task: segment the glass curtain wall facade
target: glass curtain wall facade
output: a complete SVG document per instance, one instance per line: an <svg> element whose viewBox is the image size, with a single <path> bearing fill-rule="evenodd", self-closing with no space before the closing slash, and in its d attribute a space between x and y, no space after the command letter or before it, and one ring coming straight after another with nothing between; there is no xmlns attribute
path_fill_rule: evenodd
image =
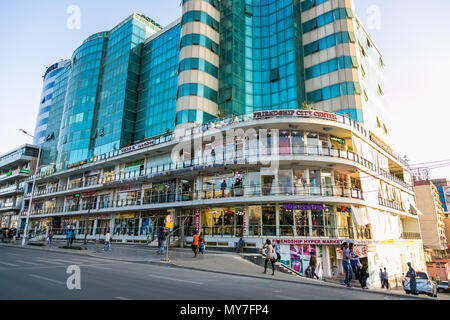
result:
<svg viewBox="0 0 450 320"><path fill-rule="evenodd" d="M35 128L33 144L39 145L45 142L46 140L47 133L46 133L49 121L49 117L52 109L52 106L55 95L55 88L59 83L58 74L65 69L67 64L71 61L67 60L54 64L47 68L44 78L43 89L38 113Z"/></svg>
<svg viewBox="0 0 450 320"><path fill-rule="evenodd" d="M173 132L176 104L176 94L178 75L179 49L181 25L178 24L157 37L149 39L144 45L143 51L140 84L138 89L139 97L136 121L136 129L135 140L141 140L161 134L168 130Z"/></svg>
<svg viewBox="0 0 450 320"><path fill-rule="evenodd" d="M230 0L221 1L221 37L219 109L224 116L240 115L262 110L289 109L297 109L303 100L304 95L303 80L303 63L302 59L300 29L298 21L300 18L299 1L291 0L264 0L260 1L248 0L244 1Z"/></svg>
<svg viewBox="0 0 450 320"><path fill-rule="evenodd" d="M63 169L69 164L85 160L90 157L90 145L94 127L94 122L93 122L95 110L98 100L102 60L104 54L107 46L107 33L100 33L89 38L76 50L72 58L72 64L68 82L68 87L64 110L61 125L60 137L58 145L60 150L58 156L58 169Z"/></svg>
<svg viewBox="0 0 450 320"><path fill-rule="evenodd" d="M58 148L57 149L60 130L61 121L64 108L65 99L66 95L68 78L70 69L70 61L67 61L65 67L56 75L54 88L52 102L49 112L47 127L45 133L45 139L42 145L41 165L46 165L55 164L57 156Z"/></svg>
<svg viewBox="0 0 450 320"><path fill-rule="evenodd" d="M142 57L142 50L144 42L149 36L160 30L160 26L150 19L140 15L133 14L112 30L95 34L87 39L74 53L67 86L67 94L61 124L61 133L58 144L59 150L57 165L58 170L64 169L70 164L83 162L98 155L116 150L135 142L136 118L138 99L138 90L140 78Z"/></svg>

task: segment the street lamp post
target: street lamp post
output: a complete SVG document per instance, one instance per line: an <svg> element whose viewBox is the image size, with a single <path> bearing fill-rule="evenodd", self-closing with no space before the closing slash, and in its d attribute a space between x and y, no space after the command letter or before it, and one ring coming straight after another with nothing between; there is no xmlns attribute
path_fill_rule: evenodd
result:
<svg viewBox="0 0 450 320"><path fill-rule="evenodd" d="M42 148L40 144L39 146L39 151L35 170L33 180L31 195L28 207L26 219L24 231L23 233L22 246L26 245L25 244L28 231L29 220L31 211L35 187L38 168L39 168L39 164L41 155ZM22 129L19 129L19 131L37 140L37 138L36 138ZM24 202L25 204L25 199Z"/></svg>

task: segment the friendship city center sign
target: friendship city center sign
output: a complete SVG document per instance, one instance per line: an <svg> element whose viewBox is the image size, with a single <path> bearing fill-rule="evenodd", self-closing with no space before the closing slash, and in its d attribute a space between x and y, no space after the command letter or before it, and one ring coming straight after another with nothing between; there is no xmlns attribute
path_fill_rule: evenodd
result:
<svg viewBox="0 0 450 320"><path fill-rule="evenodd" d="M292 110L286 109L288 110L276 110L266 111L254 112L253 117L255 119L264 119L276 117L289 117L308 118L312 118L332 120L337 121L337 116L336 114L319 111L309 110Z"/></svg>

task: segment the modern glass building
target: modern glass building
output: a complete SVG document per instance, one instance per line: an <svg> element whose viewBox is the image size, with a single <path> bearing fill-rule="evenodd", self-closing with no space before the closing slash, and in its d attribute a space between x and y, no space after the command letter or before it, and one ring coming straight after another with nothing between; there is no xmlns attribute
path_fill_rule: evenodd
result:
<svg viewBox="0 0 450 320"><path fill-rule="evenodd" d="M55 87L65 87L65 83L61 83L61 77L60 73L66 69L68 64L70 64L70 60L66 60L54 64L48 67L43 77L44 81L43 87L43 91L41 97L34 135L35 137L33 144L37 145L41 145L49 139L47 132L50 115L56 107L53 107L55 95L59 95L58 94Z"/></svg>
<svg viewBox="0 0 450 320"><path fill-rule="evenodd" d="M208 246L233 247L240 237L244 237L248 249L259 247L267 237L281 244L284 252L298 252L282 258L284 264L301 273L311 251L315 251L323 266L321 277L337 277L342 271L340 244L349 239L354 242L375 284L380 266L386 266L392 276L400 278L409 260L419 269L426 268L410 171L389 145L389 125L383 104L382 57L355 15L353 1L331 0L183 0L180 19L163 28L149 18L134 13L110 31L92 35L73 54L67 76L66 94L59 132L55 166L52 170L45 168L38 178L31 213L32 227L52 231L62 239L68 225L76 226L77 234L101 240L108 229L116 241L150 242L167 215L173 215L178 242L189 246L194 231L204 232Z"/></svg>

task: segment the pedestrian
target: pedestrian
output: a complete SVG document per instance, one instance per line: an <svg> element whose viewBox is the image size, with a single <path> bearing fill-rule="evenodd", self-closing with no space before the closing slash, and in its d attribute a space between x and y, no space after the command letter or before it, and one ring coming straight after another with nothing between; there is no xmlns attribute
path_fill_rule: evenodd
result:
<svg viewBox="0 0 450 320"><path fill-rule="evenodd" d="M196 258L198 254L199 246L199 237L197 232L196 231L193 237L192 248L192 249L194 253L194 258Z"/></svg>
<svg viewBox="0 0 450 320"><path fill-rule="evenodd" d="M355 277L357 277L357 273L358 269L357 268L359 260L359 256L354 252L354 244L352 243L349 244L350 256L350 263L352 270L355 275Z"/></svg>
<svg viewBox="0 0 450 320"><path fill-rule="evenodd" d="M163 227L161 227L159 231L158 238L159 246L158 253L162 255L164 250L164 247L166 239L166 234Z"/></svg>
<svg viewBox="0 0 450 320"><path fill-rule="evenodd" d="M67 247L70 247L71 243L71 239L72 237L71 233L72 233L71 229L68 229L67 232L66 236L67 238L66 237L67 241Z"/></svg>
<svg viewBox="0 0 450 320"><path fill-rule="evenodd" d="M203 256L205 249L205 239L203 233L201 233L199 237L199 253L200 251Z"/></svg>
<svg viewBox="0 0 450 320"><path fill-rule="evenodd" d="M381 288L384 288L385 284L385 275L381 267L380 270L379 275L381 283Z"/></svg>
<svg viewBox="0 0 450 320"><path fill-rule="evenodd" d="M49 233L48 234L48 244L50 245L52 244L53 236L53 229L50 229Z"/></svg>
<svg viewBox="0 0 450 320"><path fill-rule="evenodd" d="M223 180L223 182L221 184L222 197L225 197L225 191L227 187L227 185L226 180Z"/></svg>
<svg viewBox="0 0 450 320"><path fill-rule="evenodd" d="M111 242L111 235L109 231L110 230L107 230L105 235L104 250L104 251L108 251L110 250Z"/></svg>
<svg viewBox="0 0 450 320"><path fill-rule="evenodd" d="M244 250L243 249L245 242L242 237L241 237L237 244L236 248L236 252L239 253L240 253Z"/></svg>
<svg viewBox="0 0 450 320"><path fill-rule="evenodd" d="M280 263L281 259L281 255L280 246L278 243L274 243L273 248L274 246L274 251L276 255L276 263Z"/></svg>
<svg viewBox="0 0 450 320"><path fill-rule="evenodd" d="M408 262L407 264L409 269L406 276L409 277L410 281L410 290L412 294L417 295L418 295L418 292L416 284L416 273L415 271L412 267L411 262Z"/></svg>
<svg viewBox="0 0 450 320"><path fill-rule="evenodd" d="M386 269L386 267L384 267L384 280L386 289L389 289L389 280L388 273Z"/></svg>
<svg viewBox="0 0 450 320"><path fill-rule="evenodd" d="M342 245L343 263L342 261L345 277L344 284L345 282L346 287L351 288L351 286L350 282L353 274L352 271L350 263L350 257L351 259L350 253L349 246L347 242L344 242Z"/></svg>
<svg viewBox="0 0 450 320"><path fill-rule="evenodd" d="M75 229L73 229L71 233L70 246L72 246L74 241L76 237Z"/></svg>
<svg viewBox="0 0 450 320"><path fill-rule="evenodd" d="M367 284L367 280L368 276L367 271L367 267L360 263L358 265L358 275L359 273L358 279L360 283L362 289L368 289Z"/></svg>
<svg viewBox="0 0 450 320"><path fill-rule="evenodd" d="M267 266L269 261L270 260L272 267L273 272L272 274L274 277L275 273L275 260L274 256L275 254L274 249L269 239L267 239L262 249L263 252L265 248L267 251L265 258L265 268L263 273L266 274L267 270Z"/></svg>
<svg viewBox="0 0 450 320"><path fill-rule="evenodd" d="M310 259L308 269L309 267L309 277L311 278L315 278L319 281L319 277L316 273L317 263L317 259L314 251L311 251L310 254Z"/></svg>

